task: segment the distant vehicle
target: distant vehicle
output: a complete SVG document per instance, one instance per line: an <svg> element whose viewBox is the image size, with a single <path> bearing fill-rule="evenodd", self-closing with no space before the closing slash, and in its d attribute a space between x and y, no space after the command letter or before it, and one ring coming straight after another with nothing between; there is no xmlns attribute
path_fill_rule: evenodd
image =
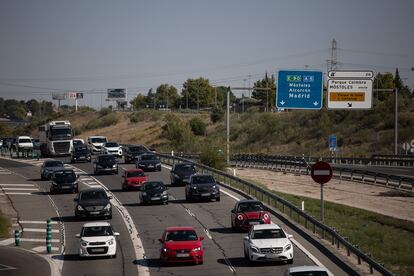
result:
<svg viewBox="0 0 414 276"><path fill-rule="evenodd" d="M43 180L47 179L51 179L50 178L54 171L58 170L62 170L64 168L64 164L62 161L56 160L46 160L42 165L40 171L41 179Z"/></svg>
<svg viewBox="0 0 414 276"><path fill-rule="evenodd" d="M27 136L18 136L16 139L16 150L20 152L21 151L33 150L33 143L31 137Z"/></svg>
<svg viewBox="0 0 414 276"><path fill-rule="evenodd" d="M118 143L114 142L105 142L101 148L101 154L111 154L119 158L123 157L122 156L122 148Z"/></svg>
<svg viewBox="0 0 414 276"><path fill-rule="evenodd" d="M112 155L109 154L105 155L98 155L95 160L94 163L94 174L98 174L102 172L108 173L118 174L118 166L116 158Z"/></svg>
<svg viewBox="0 0 414 276"><path fill-rule="evenodd" d="M116 255L116 250L117 244L116 237L120 235L118 232L114 232L111 225L107 222L91 222L83 224L80 234L76 234L76 238L80 238L79 257L86 257L109 256L115 259Z"/></svg>
<svg viewBox="0 0 414 276"><path fill-rule="evenodd" d="M85 144L83 139L77 138L75 139L73 139L73 147L84 146Z"/></svg>
<svg viewBox="0 0 414 276"><path fill-rule="evenodd" d="M32 138L33 148L35 150L40 150L40 146L41 144L40 139L34 138L33 140Z"/></svg>
<svg viewBox="0 0 414 276"><path fill-rule="evenodd" d="M72 138L73 140L71 123L68 121L51 121L39 127L40 149L42 156L56 156L69 155L72 150L73 145Z"/></svg>
<svg viewBox="0 0 414 276"><path fill-rule="evenodd" d="M0 139L0 149L4 148L3 147L3 139Z"/></svg>
<svg viewBox="0 0 414 276"><path fill-rule="evenodd" d="M244 199L237 202L234 207L231 211L231 225L233 229L241 230L245 231L250 229L253 225L262 224L270 224L271 220L270 215L263 203L257 200Z"/></svg>
<svg viewBox="0 0 414 276"><path fill-rule="evenodd" d="M122 184L122 189L125 190L136 188L141 189L141 188L147 180L148 178L141 169L128 169L130 170L125 170L122 176L123 179Z"/></svg>
<svg viewBox="0 0 414 276"><path fill-rule="evenodd" d="M145 171L161 171L161 162L160 160L155 154L151 153L143 153L137 157L136 166L136 167Z"/></svg>
<svg viewBox="0 0 414 276"><path fill-rule="evenodd" d="M291 267L287 269L284 275L285 276L329 276L328 271L325 267L315 266L300 266L298 267Z"/></svg>
<svg viewBox="0 0 414 276"><path fill-rule="evenodd" d="M254 225L251 229L248 235L244 239L244 255L247 260L260 262L261 261L283 261L292 264L293 262L293 247L290 239L293 235L287 235L277 224L265 224L263 225Z"/></svg>
<svg viewBox="0 0 414 276"><path fill-rule="evenodd" d="M50 193L61 192L66 192L68 191L74 193L78 193L78 177L72 169L64 169L62 170L58 170L54 171L51 177L51 180Z"/></svg>
<svg viewBox="0 0 414 276"><path fill-rule="evenodd" d="M220 201L220 189L215 180L213 176L206 174L194 174L191 175L188 183L186 183L185 192L185 197L187 201L197 199L199 200L214 199L217 201Z"/></svg>
<svg viewBox="0 0 414 276"><path fill-rule="evenodd" d="M188 262L192 262L198 264L203 264L203 259L204 253L202 241L205 238L202 236L197 236L196 232L193 227L167 227L162 236L159 240L162 244L160 256L161 263Z"/></svg>
<svg viewBox="0 0 414 276"><path fill-rule="evenodd" d="M107 138L104 136L91 136L87 138L87 143L91 153L100 153L101 151L101 149L104 143L108 142Z"/></svg>
<svg viewBox="0 0 414 276"><path fill-rule="evenodd" d="M145 146L141 145L129 145L124 147L124 161L126 164L134 162L138 159L138 156L144 153L150 152Z"/></svg>
<svg viewBox="0 0 414 276"><path fill-rule="evenodd" d="M167 188L162 181L152 181L150 182L146 182L142 187L141 191L139 195L141 204L142 203L157 203L168 204L168 197Z"/></svg>
<svg viewBox="0 0 414 276"><path fill-rule="evenodd" d="M71 163L80 162L82 161L87 162L91 162L91 154L87 146L85 145L79 145L74 147L71 153Z"/></svg>
<svg viewBox="0 0 414 276"><path fill-rule="evenodd" d="M91 188L89 189L81 190L78 195L74 199L75 203L75 217L104 217L108 219L112 219L112 206L110 202L110 197L108 197L104 189L100 188Z"/></svg>
<svg viewBox="0 0 414 276"><path fill-rule="evenodd" d="M196 169L194 165L190 163L178 163L173 166L170 174L171 184L172 185L174 186L187 183L189 180L190 176L196 173Z"/></svg>

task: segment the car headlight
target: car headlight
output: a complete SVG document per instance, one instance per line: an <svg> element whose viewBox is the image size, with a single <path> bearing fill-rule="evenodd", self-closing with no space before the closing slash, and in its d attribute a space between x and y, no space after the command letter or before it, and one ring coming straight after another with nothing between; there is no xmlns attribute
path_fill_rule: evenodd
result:
<svg viewBox="0 0 414 276"><path fill-rule="evenodd" d="M195 186L191 187L194 189L197 189L197 187Z"/></svg>
<svg viewBox="0 0 414 276"><path fill-rule="evenodd" d="M201 250L201 247L197 247L192 249L193 252L197 252Z"/></svg>
<svg viewBox="0 0 414 276"><path fill-rule="evenodd" d="M284 250L287 251L291 249L293 247L291 246L293 245L289 244L285 246Z"/></svg>
<svg viewBox="0 0 414 276"><path fill-rule="evenodd" d="M114 163L113 168L117 168L117 164L115 164Z"/></svg>
<svg viewBox="0 0 414 276"><path fill-rule="evenodd" d="M269 216L266 212L263 216L263 218L267 220L268 218L269 220Z"/></svg>
<svg viewBox="0 0 414 276"><path fill-rule="evenodd" d="M111 204L109 203L103 208L106 210L110 210L111 208Z"/></svg>
<svg viewBox="0 0 414 276"><path fill-rule="evenodd" d="M78 205L77 208L78 211L82 211L85 209L80 205Z"/></svg>
<svg viewBox="0 0 414 276"><path fill-rule="evenodd" d="M159 163L156 163L156 166L161 166L161 163L157 162Z"/></svg>
<svg viewBox="0 0 414 276"><path fill-rule="evenodd" d="M164 195L167 195L167 191L163 191L162 194L162 195L166 196Z"/></svg>
<svg viewBox="0 0 414 276"><path fill-rule="evenodd" d="M84 240L81 240L81 245L83 246L87 246L88 244L88 242Z"/></svg>
<svg viewBox="0 0 414 276"><path fill-rule="evenodd" d="M251 245L251 250L256 253L259 253L259 248L253 245Z"/></svg>
<svg viewBox="0 0 414 276"><path fill-rule="evenodd" d="M108 241L108 245L113 245L114 243L114 238L113 238Z"/></svg>
<svg viewBox="0 0 414 276"><path fill-rule="evenodd" d="M243 216L242 215L238 215L237 218L237 219L241 221L242 219L243 221Z"/></svg>
<svg viewBox="0 0 414 276"><path fill-rule="evenodd" d="M148 194L146 192L142 192L142 196L146 196Z"/></svg>
<svg viewBox="0 0 414 276"><path fill-rule="evenodd" d="M165 253L173 252L172 251L172 250L165 248L164 248L161 250Z"/></svg>
<svg viewBox="0 0 414 276"><path fill-rule="evenodd" d="M56 186L58 184L56 182L52 182L52 185Z"/></svg>

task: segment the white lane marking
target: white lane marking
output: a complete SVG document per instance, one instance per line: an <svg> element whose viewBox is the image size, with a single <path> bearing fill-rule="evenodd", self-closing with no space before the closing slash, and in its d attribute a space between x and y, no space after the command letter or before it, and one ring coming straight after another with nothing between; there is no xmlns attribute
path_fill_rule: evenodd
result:
<svg viewBox="0 0 414 276"><path fill-rule="evenodd" d="M47 251L46 246L37 246L39 247L35 247L31 249L31 250L35 251L39 253L45 252ZM59 247L51 247L51 250L54 251L59 251Z"/></svg>
<svg viewBox="0 0 414 276"><path fill-rule="evenodd" d="M6 187L12 186L27 187L32 187L36 185L30 184L19 184L15 183L17 184L0 184L0 186L8 186Z"/></svg>
<svg viewBox="0 0 414 276"><path fill-rule="evenodd" d="M19 223L22 224L46 224L47 222L46 220L38 221L21 220L20 220ZM54 221L49 222L52 224L58 224L58 222Z"/></svg>
<svg viewBox="0 0 414 276"><path fill-rule="evenodd" d="M47 229L35 228L23 228L23 232L35 232L46 233ZM59 230L53 229L50 231L53 233L59 233Z"/></svg>
<svg viewBox="0 0 414 276"><path fill-rule="evenodd" d="M38 191L38 189L36 188L3 188L4 191L12 190L17 191Z"/></svg>
<svg viewBox="0 0 414 276"><path fill-rule="evenodd" d="M226 191L222 189L220 191L232 198L237 201L240 201L240 198L237 197Z"/></svg>
<svg viewBox="0 0 414 276"><path fill-rule="evenodd" d="M205 228L204 231L205 231L207 236L208 236L209 239L212 239L212 237L208 230L208 229Z"/></svg>
<svg viewBox="0 0 414 276"><path fill-rule="evenodd" d="M17 269L14 267L2 264L0 264L0 271L4 271Z"/></svg>
<svg viewBox="0 0 414 276"><path fill-rule="evenodd" d="M6 246L14 243L15 241L15 239L13 238L8 238L10 239L1 240L0 242L0 246Z"/></svg>
<svg viewBox="0 0 414 276"><path fill-rule="evenodd" d="M0 174L3 175L10 175L13 173L5 171L0 171Z"/></svg>
<svg viewBox="0 0 414 276"><path fill-rule="evenodd" d="M20 240L23 242L40 242L45 243L46 241L46 239L29 238L21 238ZM58 239L51 239L51 242L54 243L60 243L60 240Z"/></svg>
<svg viewBox="0 0 414 276"><path fill-rule="evenodd" d="M34 195L31 193L23 193L15 192L17 193L11 192L6 192L3 194L12 195ZM0 195L2 195L1 193Z"/></svg>
<svg viewBox="0 0 414 276"><path fill-rule="evenodd" d="M195 214L191 212L188 208L185 208L186 211L190 216L195 217Z"/></svg>

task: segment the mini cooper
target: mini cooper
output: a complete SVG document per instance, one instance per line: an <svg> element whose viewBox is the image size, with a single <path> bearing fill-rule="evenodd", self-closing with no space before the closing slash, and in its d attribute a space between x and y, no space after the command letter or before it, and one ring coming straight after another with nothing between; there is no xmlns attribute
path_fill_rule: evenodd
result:
<svg viewBox="0 0 414 276"><path fill-rule="evenodd" d="M253 225L262 224L270 224L271 221L269 211L268 213L267 209L260 201L254 200L245 199L237 202L233 210L231 210L231 224L232 228L237 230L248 231Z"/></svg>

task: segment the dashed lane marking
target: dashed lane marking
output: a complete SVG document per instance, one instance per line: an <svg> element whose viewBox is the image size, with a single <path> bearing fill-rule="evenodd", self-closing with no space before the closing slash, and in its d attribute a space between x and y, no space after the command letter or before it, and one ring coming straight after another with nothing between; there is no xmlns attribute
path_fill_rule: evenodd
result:
<svg viewBox="0 0 414 276"><path fill-rule="evenodd" d="M13 190L14 191L38 191L38 189L36 188L1 188L5 191Z"/></svg>
<svg viewBox="0 0 414 276"><path fill-rule="evenodd" d="M42 239L30 238L21 238L20 240L23 242L40 242L45 243L46 241L46 239ZM51 239L51 242L54 243L60 243L60 240L58 239Z"/></svg>
<svg viewBox="0 0 414 276"><path fill-rule="evenodd" d="M31 193L27 193L13 192L5 192L4 195L8 194L6 195L34 195ZM2 195L4 194L0 194L1 195Z"/></svg>
<svg viewBox="0 0 414 276"><path fill-rule="evenodd" d="M19 184L15 183L17 184L0 184L0 186L5 187L3 186L10 187L8 186L12 187L10 186L26 187L32 187L36 185L30 184Z"/></svg>
<svg viewBox="0 0 414 276"><path fill-rule="evenodd" d="M41 253L42 253L47 251L46 246L38 246L31 249L32 250L36 252ZM51 247L51 250L54 251L59 251L59 247Z"/></svg>

